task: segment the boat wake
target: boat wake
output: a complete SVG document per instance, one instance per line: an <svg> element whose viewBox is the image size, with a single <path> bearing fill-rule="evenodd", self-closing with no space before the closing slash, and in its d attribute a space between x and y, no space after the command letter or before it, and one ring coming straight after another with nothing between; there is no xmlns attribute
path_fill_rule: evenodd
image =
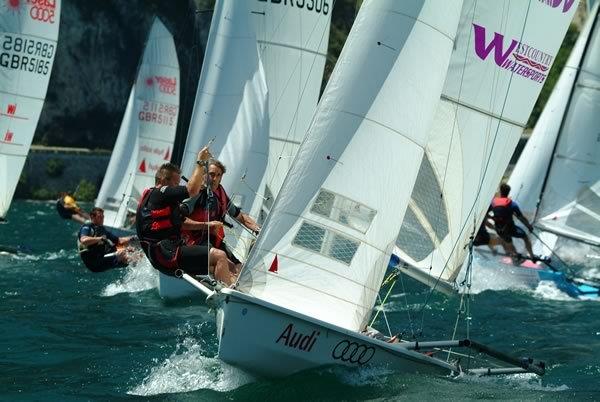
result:
<svg viewBox="0 0 600 402"><path fill-rule="evenodd" d="M550 281L541 281L538 285L533 291L534 297L544 300L565 301L572 301L576 299L563 292L558 288L554 282Z"/></svg>
<svg viewBox="0 0 600 402"><path fill-rule="evenodd" d="M126 268L124 277L106 286L102 292L101 295L105 297L109 297L124 293L134 293L156 288L158 279L157 276L157 271L153 268L148 260L144 258L144 259L138 262L137 265Z"/></svg>
<svg viewBox="0 0 600 402"><path fill-rule="evenodd" d="M562 392L571 389L566 385L562 385L542 384L542 378L533 373L524 373L522 374L517 374L493 376L486 376L462 375L455 377L457 381L471 383L484 384L488 386L499 386L503 388L508 387L519 390L553 392Z"/></svg>
<svg viewBox="0 0 600 402"><path fill-rule="evenodd" d="M187 392L204 389L222 392L227 392L254 381L254 377L232 366L228 365L215 357L207 357L203 352L203 348L196 338L186 337L177 347L175 352L163 362L151 369L149 374L140 384L127 392L132 395L147 396L161 394Z"/></svg>

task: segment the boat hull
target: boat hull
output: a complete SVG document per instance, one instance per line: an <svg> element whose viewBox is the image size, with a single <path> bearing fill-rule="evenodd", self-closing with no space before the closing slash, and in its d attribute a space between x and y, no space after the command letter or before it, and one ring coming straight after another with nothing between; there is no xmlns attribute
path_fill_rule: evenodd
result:
<svg viewBox="0 0 600 402"><path fill-rule="evenodd" d="M486 250L477 250L473 262L473 285L479 288L499 289L510 288L526 288L533 289L537 288L541 281L548 281L553 282L558 289L572 297L582 299L595 299L599 298L598 289L592 286L577 283L568 279L564 273L552 270L546 267L540 262L535 263L530 260L525 260L515 264L510 257L498 255L494 255Z"/></svg>
<svg viewBox="0 0 600 402"><path fill-rule="evenodd" d="M383 366L403 372L440 373L448 374L454 371L455 367L443 361L412 350L408 350L397 343L392 344L322 322L230 289L224 289L217 295L217 333L219 340L219 358L230 364L252 373L268 377L281 377L305 370L327 365L342 365L350 367Z"/></svg>
<svg viewBox="0 0 600 402"><path fill-rule="evenodd" d="M197 289L186 281L180 278L166 275L159 271L158 284L158 291L161 298L172 299L183 298L198 297L199 294Z"/></svg>

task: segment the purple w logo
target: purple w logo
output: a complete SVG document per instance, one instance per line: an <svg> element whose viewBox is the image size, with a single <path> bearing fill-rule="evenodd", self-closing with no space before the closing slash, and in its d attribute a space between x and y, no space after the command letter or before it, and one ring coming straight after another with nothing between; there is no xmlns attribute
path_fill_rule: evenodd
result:
<svg viewBox="0 0 600 402"><path fill-rule="evenodd" d="M553 8L557 8L561 3L563 0L539 0L543 3ZM563 7L562 12L565 13L569 11L575 1L576 0L564 0L564 4Z"/></svg>
<svg viewBox="0 0 600 402"><path fill-rule="evenodd" d="M477 24L473 24L474 29L475 51L478 57L485 61L489 54L494 49L494 60L497 65L501 66L513 51L519 42L513 39L510 45L506 51L503 50L504 40L504 36L494 31L494 36L490 43L486 45L486 32L485 28Z"/></svg>

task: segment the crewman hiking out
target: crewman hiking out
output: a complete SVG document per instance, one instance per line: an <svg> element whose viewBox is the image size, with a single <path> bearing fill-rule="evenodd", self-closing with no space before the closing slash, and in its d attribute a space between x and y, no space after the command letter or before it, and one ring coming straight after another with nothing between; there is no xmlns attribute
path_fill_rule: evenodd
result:
<svg viewBox="0 0 600 402"><path fill-rule="evenodd" d="M128 266L129 260L125 249L118 249L117 246L126 246L133 237L118 237L111 233L103 226L104 220L104 212L102 208L95 207L90 212L90 221L83 224L79 230L78 239L78 247L81 258L87 268L93 272L102 272L114 268L120 268Z"/></svg>
<svg viewBox="0 0 600 402"><path fill-rule="evenodd" d="M533 227L528 220L522 213L517 203L509 198L509 194L511 189L508 184L502 183L500 187L500 195L492 200L489 211L492 213L492 218L495 224L495 231L506 244L506 249L513 257L518 255L512 242L512 238L518 238L523 239L526 248L532 261L537 258L533 253L530 239L523 229L516 225L512 216L516 216L528 229L532 233Z"/></svg>
<svg viewBox="0 0 600 402"><path fill-rule="evenodd" d="M206 197L196 202L194 209L189 218L197 222L203 223L199 230L184 230L182 233L184 239L188 245L200 245L209 243L213 246L224 251L227 255L228 259L235 265L236 273L239 273L242 264L228 247L224 240L225 236L224 227L226 214L228 215L252 232L258 234L260 228L253 218L246 214L232 202L221 183L223 175L226 171L226 167L218 160L212 159L208 161L208 172L207 179L209 188L206 192L206 188L200 191L207 193Z"/></svg>
<svg viewBox="0 0 600 402"><path fill-rule="evenodd" d="M204 165L210 157L210 151L205 147L198 154L198 159L191 177L186 186L179 185L181 178L181 172L177 165L169 163L163 164L158 170L155 177L155 186L145 190L138 206L136 217L136 229L143 249L154 267L165 274L173 276L178 268L189 274L204 275L213 274L216 279L229 286L235 282L236 278L235 268L228 260L224 251L208 245L186 245L183 241L181 235L181 229L198 229L206 226L187 217L191 212L196 201L203 196L200 190L204 183L205 170Z"/></svg>
<svg viewBox="0 0 600 402"><path fill-rule="evenodd" d="M56 203L57 212L61 218L66 219L71 219L82 224L91 218L87 213L83 212L77 204L74 196L66 192L61 192L58 199Z"/></svg>

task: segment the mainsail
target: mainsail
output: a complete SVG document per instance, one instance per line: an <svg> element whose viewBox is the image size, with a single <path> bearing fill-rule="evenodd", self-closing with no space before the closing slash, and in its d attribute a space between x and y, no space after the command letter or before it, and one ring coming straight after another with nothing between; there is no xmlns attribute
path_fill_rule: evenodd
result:
<svg viewBox="0 0 600 402"><path fill-rule="evenodd" d="M115 146L95 205L106 209L105 224L115 227L124 227L128 209L139 199L144 189L154 185L154 176L159 166L170 160L176 130L179 107L179 66L175 47L172 36L159 19L155 18L145 47L141 64L138 70L136 80L130 94Z"/></svg>
<svg viewBox="0 0 600 402"><path fill-rule="evenodd" d="M600 4L596 4L577 41L555 88L512 174L509 182L512 187L512 194L530 220L535 217L534 225L555 234L595 245L600 245L600 113L600 19L599 10Z"/></svg>
<svg viewBox="0 0 600 402"><path fill-rule="evenodd" d="M449 62L462 3L458 1L401 2L394 0L364 1L326 89L310 129L288 174L239 280L238 289L255 297L347 329L363 330L374 305L384 273L408 203L411 189L416 179ZM402 175L402 183L398 183L395 172Z"/></svg>
<svg viewBox="0 0 600 402"><path fill-rule="evenodd" d="M438 103L430 138L425 147L425 153L396 244L395 252L407 263L406 273L431 286L441 285L442 290L451 288L465 260L470 236L476 233L541 90L565 33L577 7L570 1L560 4L536 1L498 1L488 2L465 0L456 41L442 94Z"/></svg>
<svg viewBox="0 0 600 402"><path fill-rule="evenodd" d="M267 88L262 65L259 57L252 19L252 15L247 2L231 0L218 0L215 5L209 36L189 131L186 143L182 165L183 172L192 171L197 158L198 151L212 140L211 151L227 168L227 172L223 177L222 184L237 205L247 212L251 211L255 196L254 191L259 187L265 172L267 161L269 121L267 111Z"/></svg>
<svg viewBox="0 0 600 402"><path fill-rule="evenodd" d="M46 94L57 46L60 19L61 1L57 0L52 2L8 1L0 9L0 32L2 44L2 52L0 56L0 220L4 219L9 208L35 132Z"/></svg>
<svg viewBox="0 0 600 402"><path fill-rule="evenodd" d="M269 118L270 116L268 163L265 178L265 186L260 189L264 196L262 205L261 220L267 215L290 167L313 118L319 98L327 54L331 17L335 1L325 0L312 2L298 2L295 9L282 2L255 2L254 18L260 55L265 71L266 80L269 91Z"/></svg>
<svg viewBox="0 0 600 402"><path fill-rule="evenodd" d="M296 142L302 138L316 107L322 76L329 28L330 10L309 10L301 8L288 9L281 4L227 0L217 0L215 7L206 52L181 169L186 173L193 169L198 150L212 140L211 151L228 169L221 182L232 198L234 203L250 214L256 216L262 200L257 194L265 186L267 161L276 151L271 150L274 141L282 142L275 130L285 131L284 139ZM236 242L241 235L239 230L227 242L235 247L238 255L245 256L249 241ZM294 136L285 139L290 131Z"/></svg>

